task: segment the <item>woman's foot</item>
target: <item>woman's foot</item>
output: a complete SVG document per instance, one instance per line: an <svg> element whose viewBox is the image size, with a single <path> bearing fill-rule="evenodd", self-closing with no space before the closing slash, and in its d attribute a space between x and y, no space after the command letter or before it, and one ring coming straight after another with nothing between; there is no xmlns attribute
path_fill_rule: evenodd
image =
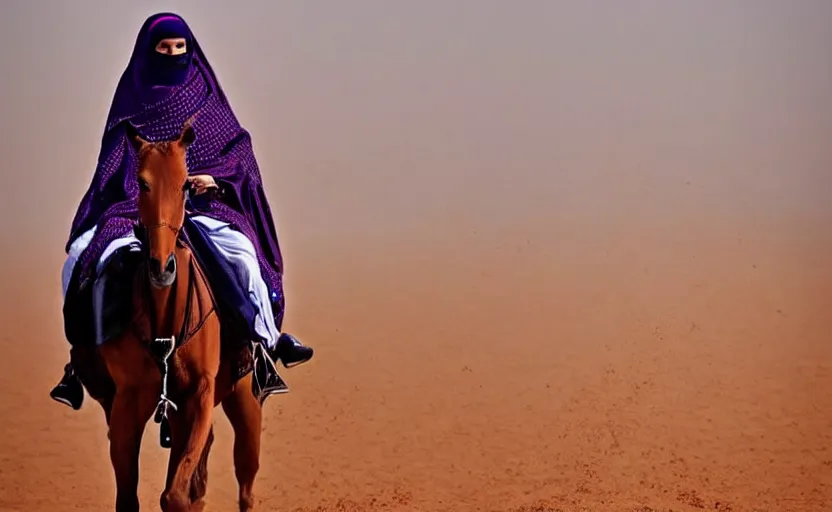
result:
<svg viewBox="0 0 832 512"><path fill-rule="evenodd" d="M64 375L60 382L56 385L50 393L50 397L59 402L69 406L75 410L79 410L83 404L84 394L84 389L79 379L75 373L70 363L65 366Z"/></svg>
<svg viewBox="0 0 832 512"><path fill-rule="evenodd" d="M314 356L314 350L310 347L304 345L296 338L290 334L282 332L274 348L269 354L275 362L280 361L287 368L292 368L308 361Z"/></svg>

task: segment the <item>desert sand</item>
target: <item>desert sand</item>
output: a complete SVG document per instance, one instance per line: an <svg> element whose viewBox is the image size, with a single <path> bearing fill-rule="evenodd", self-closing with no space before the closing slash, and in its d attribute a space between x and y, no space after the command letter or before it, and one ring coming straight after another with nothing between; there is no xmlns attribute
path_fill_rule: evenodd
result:
<svg viewBox="0 0 832 512"><path fill-rule="evenodd" d="M193 25L244 125L251 129L285 255L287 307L285 327L316 348L314 361L282 373L292 391L266 403L262 464L256 487L260 510L301 512L832 511L832 263L831 150L832 114L829 3L637 3L643 10L613 2L427 3L387 10L363 0L338 13L289 2L276 9L258 1L238 10L182 2L176 7ZM14 68L3 91L0 233L0 512L112 511L114 488L103 413L90 399L78 413L48 399L68 355L61 322L60 270L70 217L89 182L112 89L148 8L87 0L76 7L3 7L4 42L48 26L52 42L2 55ZM207 498L208 510L236 510L229 423L218 408ZM143 445L140 494L144 510L157 510L168 454L157 445L158 426L150 423ZM275 65L273 75L245 45L253 40ZM239 28L253 39L230 36Z"/></svg>
<svg viewBox="0 0 832 512"><path fill-rule="evenodd" d="M293 391L266 403L263 462L257 488L262 510L316 511L717 510L828 510L832 503L832 463L829 404L832 400L828 308L832 278L827 257L832 241L820 233L792 235L774 230L695 234L696 225L659 234L561 232L558 246L518 229L486 237L447 230L432 238L435 250L378 249L372 257L351 245L297 262L292 282L296 302L309 301L309 311L293 311L287 323L319 350L312 363L284 372ZM54 322L31 332L38 319L31 306L60 305L46 296L44 283L32 291L32 302L4 303L4 356L0 482L0 511L109 510L114 489L101 410L90 402L78 413L51 402L46 395L63 362L63 353L53 348L60 333ZM231 462L231 429L218 409L208 499L210 510L231 510L237 493ZM163 482L166 452L157 446L157 425L149 425L142 460L141 499L153 509Z"/></svg>

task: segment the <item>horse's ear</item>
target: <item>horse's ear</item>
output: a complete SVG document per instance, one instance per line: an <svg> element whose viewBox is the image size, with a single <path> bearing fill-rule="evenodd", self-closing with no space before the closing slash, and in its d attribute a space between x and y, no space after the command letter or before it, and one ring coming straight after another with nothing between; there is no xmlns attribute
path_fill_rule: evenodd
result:
<svg viewBox="0 0 832 512"><path fill-rule="evenodd" d="M196 137L195 132L193 127L194 117L192 117L184 123L180 136L179 141L182 146L186 148L194 142Z"/></svg>
<svg viewBox="0 0 832 512"><path fill-rule="evenodd" d="M126 125L126 135L128 140L138 153L148 142L142 138L139 134L137 130L133 125L128 122Z"/></svg>

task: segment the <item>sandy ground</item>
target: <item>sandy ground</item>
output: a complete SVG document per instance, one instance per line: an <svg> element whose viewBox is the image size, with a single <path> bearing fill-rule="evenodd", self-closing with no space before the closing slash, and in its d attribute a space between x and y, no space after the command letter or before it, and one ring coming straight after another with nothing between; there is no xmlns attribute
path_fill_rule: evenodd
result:
<svg viewBox="0 0 832 512"><path fill-rule="evenodd" d="M437 511L540 512L552 510L672 511L820 511L832 509L832 366L828 306L832 298L831 237L816 230L788 230L776 223L758 227L707 223L595 231L541 224L502 232L455 229L421 235L421 251L347 243L293 260L287 325L319 350L313 363L284 372L293 392L267 402L262 467L257 484L260 511ZM114 489L102 412L90 402L78 413L54 403L46 396L65 362L56 279L33 281L6 266L6 282L24 295L3 305L0 429L0 511L111 510ZM231 461L231 434L226 418L217 409L218 438L210 461L209 510L234 510L236 487ZM151 423L143 450L140 493L145 509L156 510L167 457L156 441L157 427Z"/></svg>

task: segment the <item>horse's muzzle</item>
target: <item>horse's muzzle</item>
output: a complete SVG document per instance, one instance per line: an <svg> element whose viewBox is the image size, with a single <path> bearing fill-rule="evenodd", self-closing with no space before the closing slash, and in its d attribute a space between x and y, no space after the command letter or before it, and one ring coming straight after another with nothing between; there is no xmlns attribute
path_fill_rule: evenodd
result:
<svg viewBox="0 0 832 512"><path fill-rule="evenodd" d="M163 269L161 262L157 259L153 257L149 258L149 277L152 285L157 288L163 288L171 286L175 280L177 272L177 268L175 254L171 253L168 257Z"/></svg>

